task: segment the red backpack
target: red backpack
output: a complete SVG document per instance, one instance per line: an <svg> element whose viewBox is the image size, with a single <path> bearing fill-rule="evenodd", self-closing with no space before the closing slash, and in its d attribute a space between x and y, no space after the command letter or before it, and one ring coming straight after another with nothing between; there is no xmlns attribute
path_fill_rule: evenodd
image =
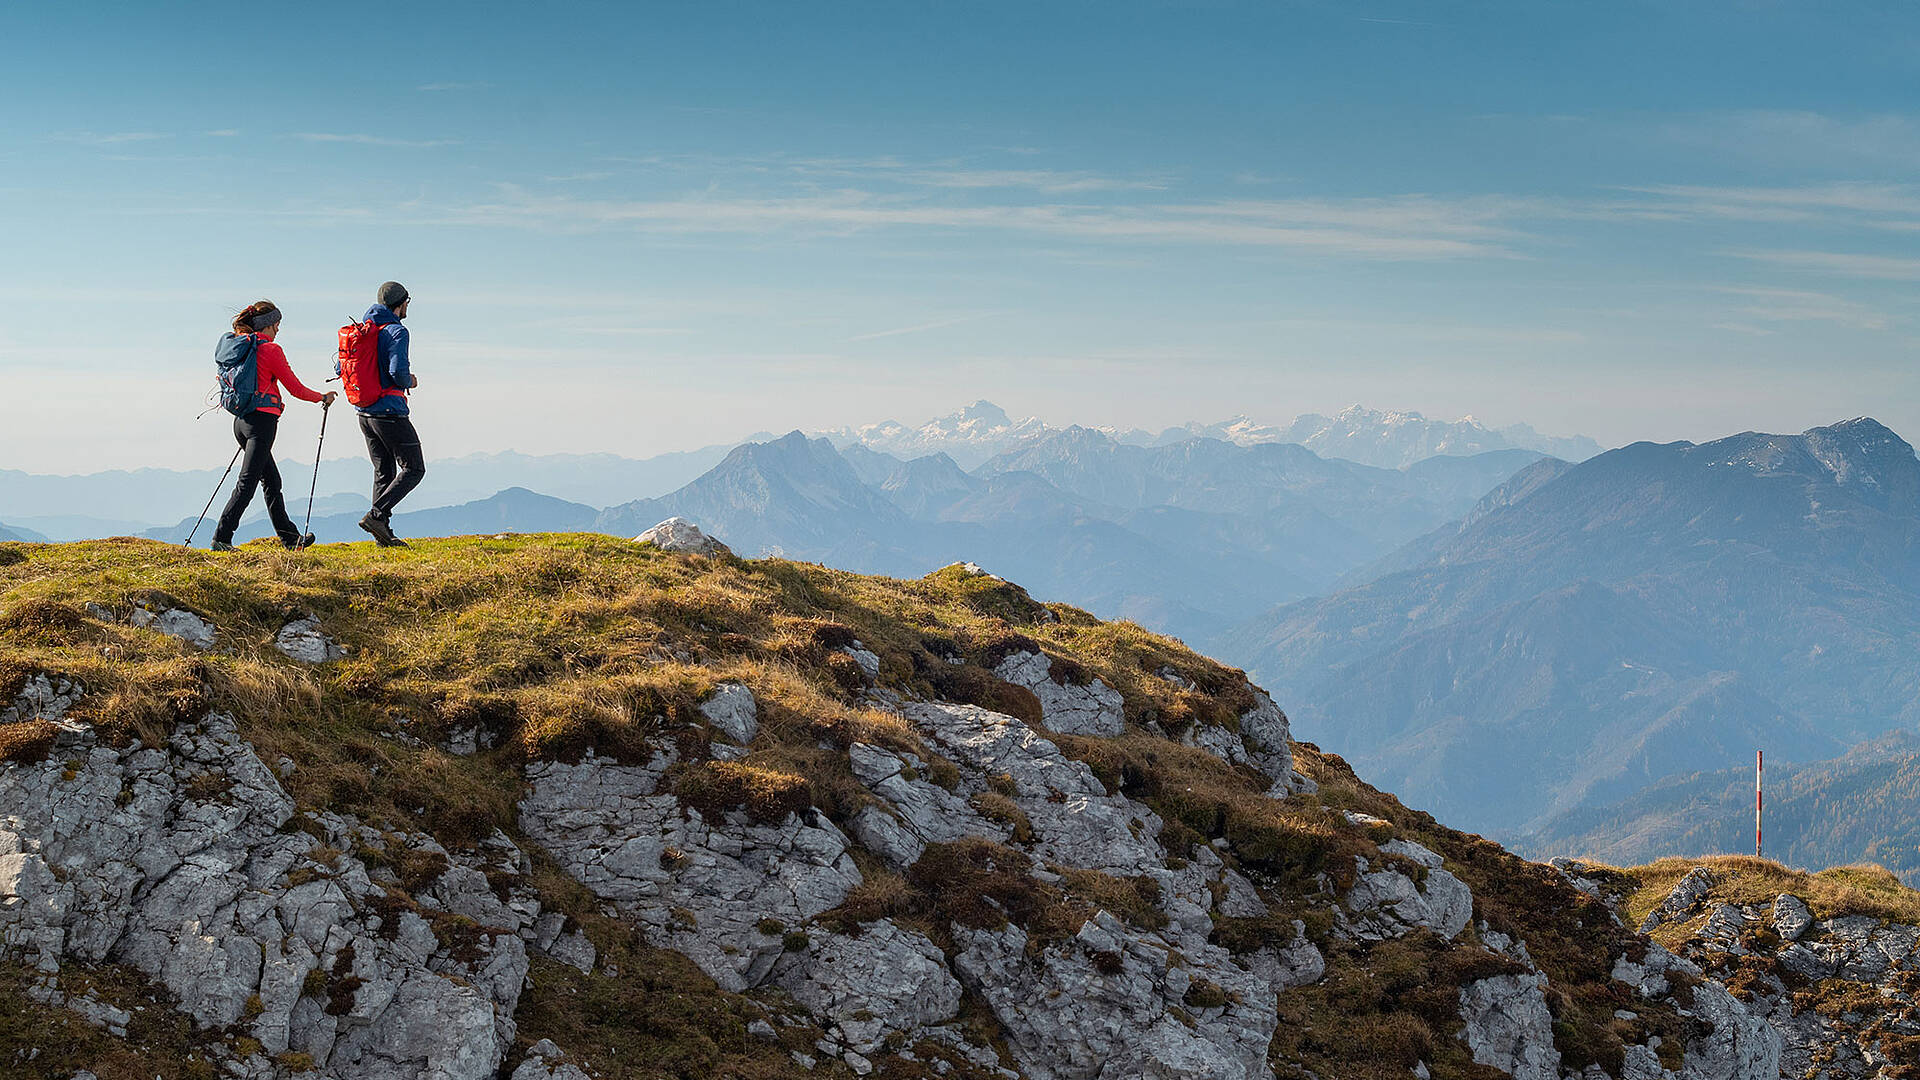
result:
<svg viewBox="0 0 1920 1080"><path fill-rule="evenodd" d="M370 320L342 326L339 331L338 368L345 396L351 405L364 408L382 398L384 391L380 378L378 345L381 327Z"/></svg>

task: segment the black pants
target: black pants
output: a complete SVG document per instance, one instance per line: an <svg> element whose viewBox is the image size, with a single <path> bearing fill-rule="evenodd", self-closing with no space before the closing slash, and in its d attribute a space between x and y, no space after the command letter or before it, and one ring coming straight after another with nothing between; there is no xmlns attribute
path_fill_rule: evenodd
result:
<svg viewBox="0 0 1920 1080"><path fill-rule="evenodd" d="M242 516L251 502L257 487L264 487L264 501L276 533L284 540L297 539L298 533L288 514L284 503L282 478L272 457L279 419L278 415L257 410L235 418L233 426L235 438L243 448L238 479L229 501L219 519L214 538L216 542L231 543Z"/></svg>
<svg viewBox="0 0 1920 1080"><path fill-rule="evenodd" d="M403 415L359 415L359 423L373 464L374 482L372 497L372 516L384 520L390 518L395 506L420 483L425 474L424 458L419 438L409 418Z"/></svg>

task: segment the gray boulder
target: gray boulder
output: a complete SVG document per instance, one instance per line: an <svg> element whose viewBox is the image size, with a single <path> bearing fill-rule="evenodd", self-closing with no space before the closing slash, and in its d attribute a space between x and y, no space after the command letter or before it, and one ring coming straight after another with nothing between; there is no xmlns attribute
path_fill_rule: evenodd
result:
<svg viewBox="0 0 1920 1080"><path fill-rule="evenodd" d="M183 641L200 650L210 650L216 642L216 631L213 625L192 612L178 608L169 608L156 613L143 604L135 605L128 619L129 624L139 628L146 628Z"/></svg>
<svg viewBox="0 0 1920 1080"><path fill-rule="evenodd" d="M1382 850L1412 858L1427 867L1424 880L1418 883L1406 874L1394 869L1369 870L1365 860L1356 856L1357 880L1337 912L1339 930L1358 940L1380 940L1402 936L1414 927L1426 927L1445 938L1455 938L1472 920L1473 897L1469 886L1440 866L1441 857L1420 845L1407 840L1393 840L1384 845Z"/></svg>
<svg viewBox="0 0 1920 1080"><path fill-rule="evenodd" d="M1305 923L1301 920L1293 920L1294 938L1285 945L1267 947L1257 950L1246 957L1249 969L1264 979L1277 991L1310 984L1317 981L1325 974L1325 957L1306 935Z"/></svg>
<svg viewBox="0 0 1920 1080"><path fill-rule="evenodd" d="M995 675L1009 683L1030 690L1039 700L1042 711L1042 722L1048 730L1065 734L1116 736L1125 731L1124 700L1118 692L1096 677L1087 686L1067 685L1055 681L1051 674L1051 661L1041 653L1024 651L1008 655L994 670Z"/></svg>
<svg viewBox="0 0 1920 1080"><path fill-rule="evenodd" d="M774 824L759 823L740 812L729 812L712 821L656 788L672 756L663 750L648 766L621 766L588 755L579 765L543 761L527 768L530 790L519 807L520 827L578 880L643 923L655 943L684 953L726 989L737 991L762 983L785 948L780 932L760 929L769 919L783 927L794 927L839 904L861 879L844 836L830 821L811 811Z"/></svg>
<svg viewBox="0 0 1920 1080"><path fill-rule="evenodd" d="M1799 940L1813 923L1813 916L1806 903L1796 896L1784 893L1777 896L1772 907L1772 922L1780 937L1785 941L1793 942Z"/></svg>
<svg viewBox="0 0 1920 1080"><path fill-rule="evenodd" d="M564 1053L550 1040L542 1039L529 1048L528 1056L512 1074L510 1080L591 1080L591 1075L577 1066L566 1061Z"/></svg>
<svg viewBox="0 0 1920 1080"><path fill-rule="evenodd" d="M1122 796L1110 795L1086 764L1064 757L1057 746L1017 719L974 706L933 703L906 706L904 715L958 765L963 777L961 790L970 796L988 790L1004 791L1030 822L1035 838L1032 846L1036 855L1053 863L1128 875L1164 865L1164 855L1157 841L1163 822L1148 808Z"/></svg>
<svg viewBox="0 0 1920 1080"><path fill-rule="evenodd" d="M857 935L814 933L805 950L789 954L777 965L772 981L791 993L794 999L829 1026L830 1034L860 1054L872 1054L890 1032L907 1031L953 1019L960 1009L962 986L947 969L942 951L923 935L883 920L863 925Z"/></svg>
<svg viewBox="0 0 1920 1080"><path fill-rule="evenodd" d="M1706 866L1698 866L1683 877L1656 908L1649 913L1639 929L1641 933L1648 933L1664 923L1683 921L1693 916L1710 893L1715 880L1713 873Z"/></svg>
<svg viewBox="0 0 1920 1080"><path fill-rule="evenodd" d="M889 750L857 742L849 747L849 759L855 776L871 792L886 802L863 808L852 820L851 827L862 844L897 868L912 866L930 843L950 843L973 835L1001 842L1012 835L1009 826L983 818L966 797L919 778L926 770L926 763L915 759L911 762ZM907 775L910 768L916 775L910 780Z"/></svg>
<svg viewBox="0 0 1920 1080"><path fill-rule="evenodd" d="M635 543L650 544L665 552L711 556L731 554L726 545L702 532L695 524L682 517L672 517L653 526L635 538Z"/></svg>
<svg viewBox="0 0 1920 1080"><path fill-rule="evenodd" d="M61 677L39 673L29 678L11 703L0 708L0 724L7 724L40 720L55 722L61 721L67 712L86 693L83 684Z"/></svg>
<svg viewBox="0 0 1920 1080"><path fill-rule="evenodd" d="M701 713L715 729L739 745L745 746L755 738L759 730L756 699L749 688L738 682L728 682L716 686L713 692L698 708Z"/></svg>
<svg viewBox="0 0 1920 1080"><path fill-rule="evenodd" d="M856 664L869 681L879 679L881 669L881 661L878 655L865 647L860 641L856 640L838 651L854 660Z"/></svg>
<svg viewBox="0 0 1920 1080"><path fill-rule="evenodd" d="M1688 1039L1682 1072L1684 1080L1769 1080L1781 1076L1782 1036L1764 1018L1753 1015L1718 982L1706 981L1694 988L1690 1012L1711 1027L1711 1031Z"/></svg>
<svg viewBox="0 0 1920 1080"><path fill-rule="evenodd" d="M317 619L308 617L293 621L282 628L276 636L275 647L283 654L297 662L315 664L337 661L344 658L345 652L333 639L324 633Z"/></svg>
<svg viewBox="0 0 1920 1080"><path fill-rule="evenodd" d="M1253 690L1257 705L1239 717L1241 737L1252 763L1272 780L1274 786L1270 793L1277 797L1300 792L1310 792L1316 787L1311 780L1299 774L1294 767L1290 726L1287 717L1265 692L1257 689Z"/></svg>
<svg viewBox="0 0 1920 1080"><path fill-rule="evenodd" d="M1223 950L1207 945L1177 949L1161 936L1129 928L1104 910L1088 921L1074 938L1047 947L1029 961L1027 934L1013 924L995 931L956 927L954 968L969 988L986 1000L1005 1031L1009 1050L1030 1080L1129 1080L1141 1076L1172 1080L1270 1080L1267 1052L1277 1023L1274 994L1265 981L1236 965Z"/></svg>
<svg viewBox="0 0 1920 1080"><path fill-rule="evenodd" d="M1459 1037L1466 1042L1476 1062L1504 1070L1516 1080L1558 1080L1561 1056L1553 1041L1552 1017L1543 992L1548 980L1539 973L1496 976L1471 983L1460 990L1460 1012L1465 1025Z"/></svg>

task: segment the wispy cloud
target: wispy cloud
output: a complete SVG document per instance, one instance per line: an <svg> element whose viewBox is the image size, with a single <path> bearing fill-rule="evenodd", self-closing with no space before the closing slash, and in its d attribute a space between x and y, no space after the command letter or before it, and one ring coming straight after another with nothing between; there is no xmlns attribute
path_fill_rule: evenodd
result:
<svg viewBox="0 0 1920 1080"><path fill-rule="evenodd" d="M203 132L203 136L208 137L218 137L222 138L231 137L236 137L241 133L236 129L217 129Z"/></svg>
<svg viewBox="0 0 1920 1080"><path fill-rule="evenodd" d="M804 175L818 177L839 177L867 182L879 180L911 186L954 189L1025 189L1050 194L1165 190L1172 182L1167 176L1116 176L1084 171L979 167L955 160L933 163L913 162L887 156L868 158L834 158L762 159L752 164L771 170L781 168Z"/></svg>
<svg viewBox="0 0 1920 1080"><path fill-rule="evenodd" d="M153 132L121 132L107 133L85 132L64 132L51 135L51 140L85 145L104 146L153 141L172 138L172 134Z"/></svg>
<svg viewBox="0 0 1920 1080"><path fill-rule="evenodd" d="M770 232L786 230L839 233L906 228L1019 232L1094 241L1288 248L1370 258L1413 260L1471 257L1519 257L1516 244L1527 236L1510 222L1528 213L1529 202L1498 199L1445 200L1425 196L1339 201L1246 201L1156 205L1100 206L1060 203L1036 205L949 205L850 191L828 195L777 199L584 200L531 194L509 187L501 200L446 211L446 222L571 230L620 226L663 232Z"/></svg>
<svg viewBox="0 0 1920 1080"><path fill-rule="evenodd" d="M484 81L447 81L443 82L435 82L421 85L415 88L421 92L452 92L477 90L490 88L492 83Z"/></svg>
<svg viewBox="0 0 1920 1080"><path fill-rule="evenodd" d="M1164 190L1169 186L1166 180L1117 178L1090 174L1044 170L926 169L905 171L901 175L905 181L937 187L960 188L1024 188L1052 194L1103 191L1139 191Z"/></svg>
<svg viewBox="0 0 1920 1080"><path fill-rule="evenodd" d="M847 338L847 342L860 342L900 336L949 327L976 320L985 316L979 315L967 315L929 322L912 326L866 333Z"/></svg>
<svg viewBox="0 0 1920 1080"><path fill-rule="evenodd" d="M1863 278L1893 280L1920 280L1920 259L1856 253L1794 250L1732 250L1725 253L1736 257L1787 268Z"/></svg>
<svg viewBox="0 0 1920 1080"><path fill-rule="evenodd" d="M294 133L293 138L308 142L350 144L402 148L429 148L458 145L462 140L452 139L408 140L365 134L317 133Z"/></svg>
<svg viewBox="0 0 1920 1080"><path fill-rule="evenodd" d="M1611 205L1614 210L1643 212L1647 216L1659 218L1697 217L1758 222L1795 223L1821 222L1891 230L1920 229L1920 187L1904 184L1842 182L1813 185L1784 187L1723 187L1676 185L1654 185L1621 189L1656 197L1654 202Z"/></svg>
<svg viewBox="0 0 1920 1080"><path fill-rule="evenodd" d="M1750 298L1754 304L1737 309L1737 314L1764 322L1803 321L1829 322L1856 329L1887 330L1892 322L1887 315L1859 302L1821 292L1765 287L1734 286L1718 288L1719 293Z"/></svg>

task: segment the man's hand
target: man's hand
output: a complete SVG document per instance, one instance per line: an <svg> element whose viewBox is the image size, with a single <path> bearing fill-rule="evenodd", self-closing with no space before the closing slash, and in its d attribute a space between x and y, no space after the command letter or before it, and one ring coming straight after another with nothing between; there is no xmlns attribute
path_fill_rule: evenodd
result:
<svg viewBox="0 0 1920 1080"><path fill-rule="evenodd" d="M323 407L330 407L334 402L338 395L338 391L329 391L324 394L322 400Z"/></svg>
<svg viewBox="0 0 1920 1080"><path fill-rule="evenodd" d="M410 375L410 388L417 388L418 384L418 379L417 375Z"/></svg>

